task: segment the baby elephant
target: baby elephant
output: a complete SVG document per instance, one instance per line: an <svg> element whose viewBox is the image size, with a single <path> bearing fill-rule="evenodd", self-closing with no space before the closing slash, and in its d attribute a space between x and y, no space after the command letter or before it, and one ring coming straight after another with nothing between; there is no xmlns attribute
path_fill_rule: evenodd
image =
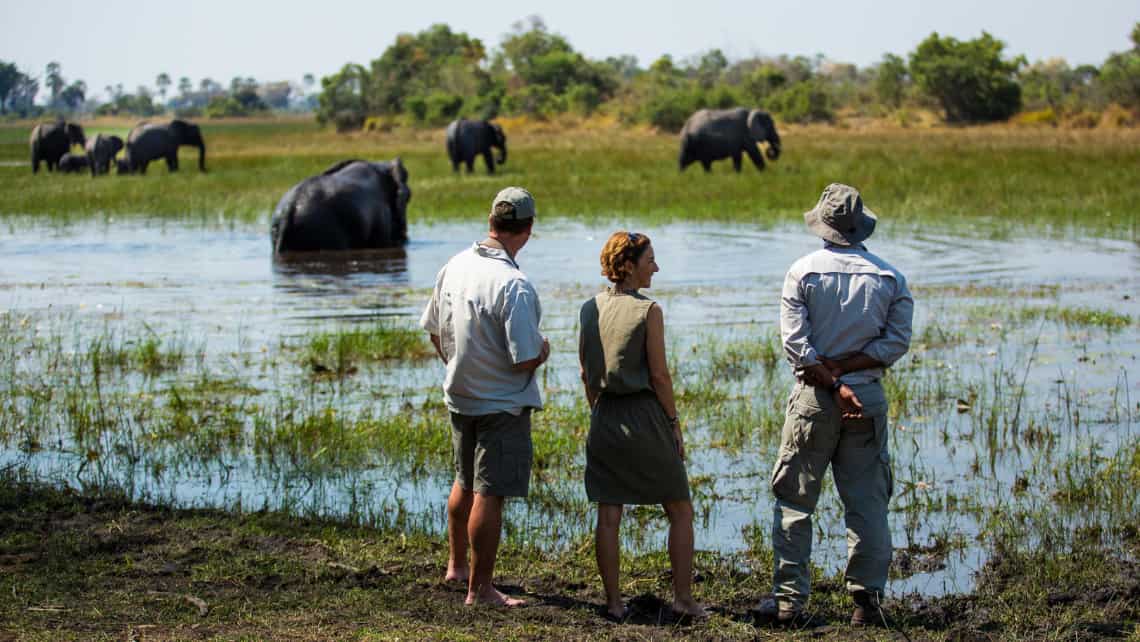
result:
<svg viewBox="0 0 1140 642"><path fill-rule="evenodd" d="M87 142L86 147L87 160L92 176L108 173L111 163L119 152L124 146L123 140L118 136L98 134Z"/></svg>
<svg viewBox="0 0 1140 642"><path fill-rule="evenodd" d="M63 173L77 173L88 169L88 160L87 156L78 154L66 153L60 159L58 165L59 171Z"/></svg>

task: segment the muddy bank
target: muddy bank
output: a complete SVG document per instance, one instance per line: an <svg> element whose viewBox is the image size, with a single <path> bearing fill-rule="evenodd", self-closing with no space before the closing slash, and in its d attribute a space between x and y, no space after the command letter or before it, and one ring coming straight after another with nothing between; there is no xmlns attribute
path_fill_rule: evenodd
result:
<svg viewBox="0 0 1140 642"><path fill-rule="evenodd" d="M825 624L808 632L756 627L748 611L767 588L770 566L765 561L698 554L698 596L715 608L708 622L679 623L667 609L669 578L664 553L624 560L623 579L634 613L629 623L615 626L600 617L601 594L587 541L577 551L557 554L505 549L499 569L506 590L529 601L523 609L463 608L463 588L441 582L446 553L443 541L413 533L351 527L336 523L296 519L273 513L234 514L210 510L174 510L131 502L113 495L91 495L10 480L0 483L0 589L0 637L15 639L364 639L409 637L415 639L750 639L759 637L902 638L898 632L856 631L846 624L851 609L839 578L819 578L810 606ZM1140 565L1133 561L1137 550L1121 552L1128 557L1088 550L1061 557L996 551L972 594L927 599L916 596L890 600L885 606L911 639L1099 639L1140 634Z"/></svg>

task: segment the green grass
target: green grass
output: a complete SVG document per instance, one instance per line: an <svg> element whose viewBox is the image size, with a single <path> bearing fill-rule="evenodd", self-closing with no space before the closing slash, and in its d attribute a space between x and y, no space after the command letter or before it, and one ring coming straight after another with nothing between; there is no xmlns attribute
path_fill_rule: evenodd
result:
<svg viewBox="0 0 1140 642"><path fill-rule="evenodd" d="M208 173L200 174L191 162L194 150L185 149L179 174L167 177L165 167L154 167L146 177L33 176L26 164L0 166L0 217L30 216L64 222L90 217L165 216L212 224L218 221L266 222L280 197L292 185L343 158L389 159L400 155L408 166L413 195L408 216L413 223L482 218L488 198L503 184L522 184L536 195L540 216L608 220L628 218L649 221L733 221L769 225L797 223L827 183L840 180L860 187L870 205L897 231L937 228L1001 237L1018 230L1038 237L1079 232L1137 238L1135 202L1140 202L1140 133L1130 130L1107 132L1003 127L851 130L826 127L785 127L783 156L762 174L748 168L738 176L722 161L707 177L696 167L681 175L676 168L677 138L638 130L522 125L508 131L510 159L497 176L453 174L443 151L442 130L414 130L338 135L304 120L201 122L208 147ZM0 161L26 161L29 123L0 125ZM88 131L124 131L125 122L89 123Z"/></svg>
<svg viewBox="0 0 1140 642"><path fill-rule="evenodd" d="M317 373L329 373L338 376L356 373L358 364L405 360L420 360L435 356L433 349L425 340L423 332L381 321L365 327L351 327L315 333L304 338L303 360Z"/></svg>

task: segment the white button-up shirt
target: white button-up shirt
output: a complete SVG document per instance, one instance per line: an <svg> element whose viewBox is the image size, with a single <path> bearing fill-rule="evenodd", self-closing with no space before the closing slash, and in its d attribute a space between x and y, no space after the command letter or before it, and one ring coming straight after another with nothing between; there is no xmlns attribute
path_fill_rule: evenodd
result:
<svg viewBox="0 0 1140 642"><path fill-rule="evenodd" d="M908 352L913 312L913 302L904 277L899 271L860 245L851 248L826 243L824 248L800 258L789 269L784 282L780 310L780 326L784 351L799 378L805 367L820 363L820 355L836 361L862 352L888 367ZM874 368L844 374L841 378L847 384L868 383L882 378L883 368Z"/></svg>
<svg viewBox="0 0 1140 642"><path fill-rule="evenodd" d="M475 416L506 412L517 415L525 408L542 408L541 395L533 372L514 370L513 365L539 357L544 340L539 331L541 308L537 293L525 275L505 251L476 244L455 256L438 273L431 298L421 318L421 326L429 333L440 337L441 347L447 361L443 390L447 406L452 412Z"/></svg>

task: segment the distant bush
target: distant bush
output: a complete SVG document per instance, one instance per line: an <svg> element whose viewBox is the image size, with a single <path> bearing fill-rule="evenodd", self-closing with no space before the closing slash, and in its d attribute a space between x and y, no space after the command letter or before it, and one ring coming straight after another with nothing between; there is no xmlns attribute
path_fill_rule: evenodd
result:
<svg viewBox="0 0 1140 642"><path fill-rule="evenodd" d="M1099 127L1110 128L1121 128L1132 127L1137 124L1137 114L1116 104L1111 104L1102 113L1098 125Z"/></svg>
<svg viewBox="0 0 1140 642"><path fill-rule="evenodd" d="M834 113L831 106L831 100L827 92L818 81L811 80L792 85L773 94L768 101L768 107L786 121L799 123L820 122L830 122L834 120Z"/></svg>
<svg viewBox="0 0 1140 642"><path fill-rule="evenodd" d="M1097 127L1101 117L1099 113L1088 111L1082 111L1071 114L1064 121L1065 126L1076 129L1091 129Z"/></svg>
<svg viewBox="0 0 1140 642"><path fill-rule="evenodd" d="M642 112L644 120L660 130L668 132L679 132L690 115L704 106L702 97L699 91L684 89L661 91L650 97L644 105Z"/></svg>
<svg viewBox="0 0 1140 642"><path fill-rule="evenodd" d="M337 132L342 133L349 131L355 131L360 129L364 123L365 117L363 113L355 110L342 110L333 115L332 122Z"/></svg>
<svg viewBox="0 0 1140 642"><path fill-rule="evenodd" d="M1019 124L1030 125L1036 125L1045 124L1055 126L1058 124L1058 117L1054 109L1050 107L1041 110L1022 112L1013 121Z"/></svg>

